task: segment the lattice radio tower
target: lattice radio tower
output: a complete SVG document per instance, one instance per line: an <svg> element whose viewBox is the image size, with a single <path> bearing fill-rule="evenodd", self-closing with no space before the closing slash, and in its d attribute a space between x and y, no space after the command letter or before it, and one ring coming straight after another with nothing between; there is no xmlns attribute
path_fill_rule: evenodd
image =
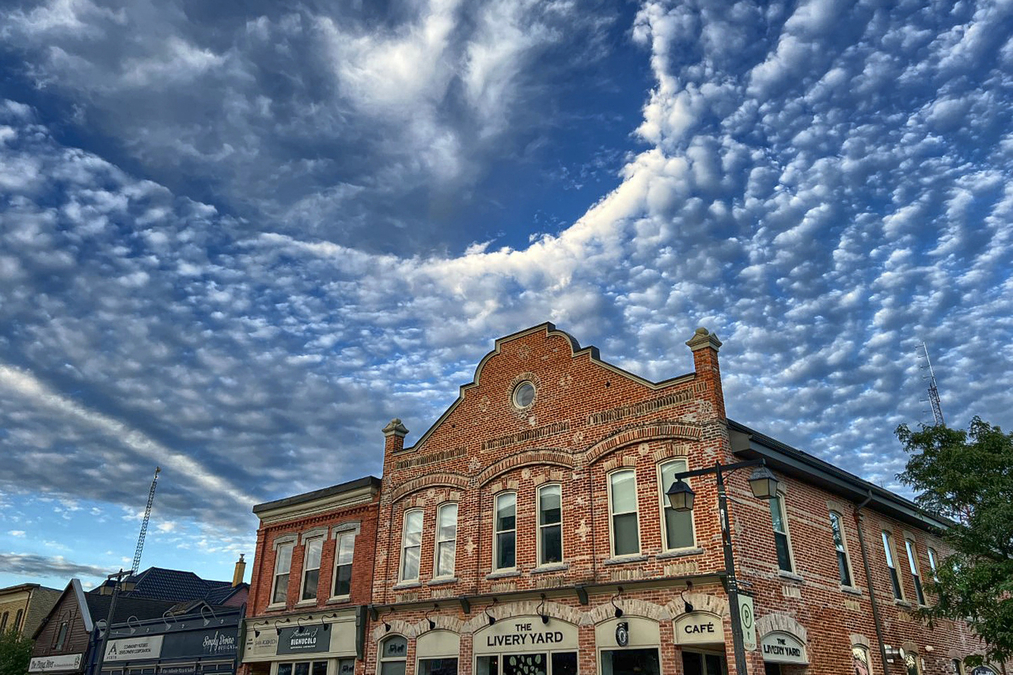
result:
<svg viewBox="0 0 1013 675"><path fill-rule="evenodd" d="M921 346L925 362L923 369L927 369L928 375L923 375L923 379L928 379L928 394L934 420L935 426L945 426L944 420L941 408L940 398L934 373L927 349L926 343L922 341Z"/></svg>
<svg viewBox="0 0 1013 675"><path fill-rule="evenodd" d="M131 569L136 574L140 572L139 568L148 525L152 508L160 467L156 467L153 479L150 488L148 498L138 539Z"/></svg>

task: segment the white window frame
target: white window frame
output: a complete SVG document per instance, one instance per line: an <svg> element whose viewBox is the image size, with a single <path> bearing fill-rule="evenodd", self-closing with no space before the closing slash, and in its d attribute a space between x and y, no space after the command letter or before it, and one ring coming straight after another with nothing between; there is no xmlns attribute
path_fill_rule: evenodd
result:
<svg viewBox="0 0 1013 675"><path fill-rule="evenodd" d="M624 467L610 472L606 476L609 516L608 520L610 537L610 555L613 559L641 556L643 548L642 539L639 524L639 494L635 467ZM626 515L634 513L637 530L637 550L633 552L620 554L616 553L616 539L614 529L614 520L617 515ZM633 475L634 510L617 513L614 508L613 491L612 483L615 475L627 472Z"/></svg>
<svg viewBox="0 0 1013 675"><path fill-rule="evenodd" d="M924 589L922 585L919 562L917 556L917 546L912 537L905 536L904 540L905 544L905 551L909 564L909 569L911 573L915 592L915 601L923 606L927 605L926 601Z"/></svg>
<svg viewBox="0 0 1013 675"><path fill-rule="evenodd" d="M536 529L537 533L536 540L536 549L537 563L538 567L548 567L563 564L565 560L565 555L563 530L562 487L560 483L553 482L541 485L536 491ZM541 498L542 492L550 488L555 488L559 490L560 518L559 523L542 524L542 517ZM558 527L560 539L560 561L547 562L543 560L543 553L542 534L543 528Z"/></svg>
<svg viewBox="0 0 1013 675"><path fill-rule="evenodd" d="M458 526L459 506L458 502L449 501L441 504L437 507L434 540L434 552L433 575L433 579L449 579L454 577L456 570L456 546ZM451 507L455 508L454 519L454 534L452 539L441 539L441 518L444 510ZM452 544L454 549L454 560L448 573L440 569L440 556L441 546L449 544Z"/></svg>
<svg viewBox="0 0 1013 675"><path fill-rule="evenodd" d="M383 636L385 637L378 642L377 661L376 669L377 675L381 675L383 671L383 667L384 663L389 663L404 662L406 669L408 660L408 637L397 633L393 633ZM385 657L384 652L387 642L399 638L406 641L404 657Z"/></svg>
<svg viewBox="0 0 1013 675"><path fill-rule="evenodd" d="M319 596L321 576L320 572L323 560L323 547L325 540L326 531L317 535L305 537L303 540L303 567L301 572L299 596L297 602L299 604L314 604ZM317 573L317 594L309 598L305 598L306 582L308 573L315 570ZM319 545L319 559L316 567L312 568L308 567L311 547L315 545Z"/></svg>
<svg viewBox="0 0 1013 675"><path fill-rule="evenodd" d="M333 534L335 542L334 546L333 567L330 591L330 600L347 600L351 594L352 572L354 572L354 556L356 539L359 533L359 528L357 524L356 526L351 528L336 529ZM351 561L346 565L351 568L349 583L350 584L349 593L345 594L335 594L338 578L338 572L340 567L347 566L344 564L339 564L340 556L342 549L342 541L348 538L351 542Z"/></svg>
<svg viewBox="0 0 1013 675"><path fill-rule="evenodd" d="M896 549L892 531L884 529L882 535L885 556L888 569L888 577L895 576L897 581L897 590L899 590L900 598L893 587L893 581L891 577L891 593L896 601L906 602L906 596L901 576L896 566ZM891 576L889 570L894 571Z"/></svg>
<svg viewBox="0 0 1013 675"><path fill-rule="evenodd" d="M517 491L504 491L495 495L493 501L493 520L492 533L493 537L492 558L492 568L493 572L513 571L517 569L518 558L517 535ZM509 567L498 567L499 553L499 535L512 532L514 536L514 565ZM497 529L498 525L499 501L503 498L512 494L514 501L514 525L513 529L505 529L501 531Z"/></svg>
<svg viewBox="0 0 1013 675"><path fill-rule="evenodd" d="M927 546L927 555L933 580L938 583L938 553L932 546Z"/></svg>
<svg viewBox="0 0 1013 675"><path fill-rule="evenodd" d="M278 607L286 606L288 602L288 586L286 586L286 591L285 598L280 601L275 601L278 579L283 574L287 574L289 586L291 584L291 570L292 560L294 556L294 549L297 542L296 535L291 536L280 537L274 541L273 546L275 554L274 568L272 574L272 582L270 600L269 606ZM283 558L281 554L286 547L288 550L288 569L286 573L279 572L279 563Z"/></svg>
<svg viewBox="0 0 1013 675"><path fill-rule="evenodd" d="M779 573L794 575L798 575L798 568L794 557L788 513L786 494L784 490L778 489L775 496L771 501L771 504L777 503L780 511L781 519L784 528L783 532L777 530L772 521L772 532L783 535L785 537L788 554L788 560L791 570L782 570L776 549L776 537L775 540L775 562Z"/></svg>
<svg viewBox="0 0 1013 675"><path fill-rule="evenodd" d="M688 470L688 459L679 457L666 459L657 464L657 476L659 488L660 520L662 548L663 552L685 551L697 548L697 542L695 532L695 517L692 510L689 514L693 541L691 545L683 547L671 547L668 541L667 512L671 507L667 494L668 487L664 483L664 467L669 464L681 463L684 468L676 473Z"/></svg>
<svg viewBox="0 0 1013 675"><path fill-rule="evenodd" d="M405 511L403 517L402 534L400 552L399 581L404 582L411 582L419 580L421 571L421 563L422 541L424 529L424 509L414 508ZM419 550L418 563L418 568L414 577L405 577L405 562L406 558L405 554L408 549L416 546L407 546L408 522L409 517L415 514L419 514L420 519L419 536L419 542L417 546Z"/></svg>
<svg viewBox="0 0 1013 675"><path fill-rule="evenodd" d="M832 520L836 517L840 530L842 551L850 582L850 584L844 584L842 580L840 585L852 588L856 587L854 571L851 562L851 558L844 523L844 517L839 511L831 509L829 512L829 518L831 521L831 536L833 539L833 525ZM835 563L838 562L837 557L837 553L836 542L834 542L835 556Z"/></svg>

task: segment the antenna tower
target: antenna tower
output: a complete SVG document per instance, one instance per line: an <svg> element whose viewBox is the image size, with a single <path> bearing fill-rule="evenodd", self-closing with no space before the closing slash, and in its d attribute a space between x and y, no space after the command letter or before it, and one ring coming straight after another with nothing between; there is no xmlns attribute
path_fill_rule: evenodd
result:
<svg viewBox="0 0 1013 675"><path fill-rule="evenodd" d="M935 426L945 426L938 390L934 373L927 349L926 343L923 341L921 345L928 372L927 378L929 383L928 388L929 400L932 410Z"/></svg>
<svg viewBox="0 0 1013 675"><path fill-rule="evenodd" d="M156 467L153 479L150 488L142 523L139 534L132 565L132 570L136 575L140 570L140 563L148 525L152 508L160 467Z"/></svg>

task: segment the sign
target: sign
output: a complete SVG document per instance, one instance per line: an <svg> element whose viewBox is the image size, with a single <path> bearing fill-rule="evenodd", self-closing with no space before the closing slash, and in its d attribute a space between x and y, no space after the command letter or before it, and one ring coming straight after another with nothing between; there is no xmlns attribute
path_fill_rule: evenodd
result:
<svg viewBox="0 0 1013 675"><path fill-rule="evenodd" d="M153 635L141 637L111 640L107 645L104 660L106 662L129 661L157 659L160 655L163 641L163 635Z"/></svg>
<svg viewBox="0 0 1013 675"><path fill-rule="evenodd" d="M721 618L713 614L705 612L693 612L683 615L675 621L676 644L701 644L724 643L724 633Z"/></svg>
<svg viewBox="0 0 1013 675"><path fill-rule="evenodd" d="M805 644L797 638L790 634L782 632L771 632L764 636L761 641L763 658L766 662L792 664L805 664L809 663Z"/></svg>
<svg viewBox="0 0 1013 675"><path fill-rule="evenodd" d="M233 626L228 628L170 633L165 635L161 656L164 659L211 657L217 656L231 658L236 655L238 642L238 627Z"/></svg>
<svg viewBox="0 0 1013 675"><path fill-rule="evenodd" d="M197 671L197 665L190 663L192 664L172 665L161 665L159 669L159 675L195 675Z"/></svg>
<svg viewBox="0 0 1013 675"><path fill-rule="evenodd" d="M757 647L756 636L754 607L752 597L743 595L738 595L739 612L739 616L743 639L743 646L746 651L755 651Z"/></svg>
<svg viewBox="0 0 1013 675"><path fill-rule="evenodd" d="M551 620L549 624L543 624L539 616L523 616L509 619L505 618L476 632L473 639L473 649L476 654L534 652L543 652L564 647L576 649L578 645L578 631L576 626L557 619Z"/></svg>
<svg viewBox="0 0 1013 675"><path fill-rule="evenodd" d="M325 652L330 650L330 635L329 624L304 627L283 628L278 643L277 654L291 654Z"/></svg>
<svg viewBox="0 0 1013 675"><path fill-rule="evenodd" d="M80 670L83 658L83 654L73 654L67 655L36 657L31 659L28 672L35 673L70 670Z"/></svg>
<svg viewBox="0 0 1013 675"><path fill-rule="evenodd" d="M616 624L615 633L616 644L621 647L626 647L629 642L629 622L620 622Z"/></svg>
<svg viewBox="0 0 1013 675"><path fill-rule="evenodd" d="M971 675L995 675L996 671L988 666L983 665L975 667L971 672Z"/></svg>

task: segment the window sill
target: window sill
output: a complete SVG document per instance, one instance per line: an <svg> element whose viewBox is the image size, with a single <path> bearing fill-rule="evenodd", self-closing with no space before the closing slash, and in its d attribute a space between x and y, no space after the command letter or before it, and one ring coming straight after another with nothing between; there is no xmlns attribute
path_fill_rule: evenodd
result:
<svg viewBox="0 0 1013 675"><path fill-rule="evenodd" d="M411 581L401 582L394 585L392 589L395 591L418 588L422 586L421 582L416 580Z"/></svg>
<svg viewBox="0 0 1013 675"><path fill-rule="evenodd" d="M533 574L538 574L565 571L570 567L568 563L552 563L536 567L530 571Z"/></svg>
<svg viewBox="0 0 1013 675"><path fill-rule="evenodd" d="M460 580L456 577L441 577L439 578L435 578L429 581L428 584L430 586L436 586L456 583Z"/></svg>
<svg viewBox="0 0 1013 675"><path fill-rule="evenodd" d="M647 556L643 555L627 555L629 556L615 557L608 559L603 562L604 565L616 565L630 563L642 562L647 560Z"/></svg>
<svg viewBox="0 0 1013 675"><path fill-rule="evenodd" d="M342 596L336 596L329 598L326 602L326 604L337 604L346 603L350 601L350 595L344 595Z"/></svg>
<svg viewBox="0 0 1013 675"><path fill-rule="evenodd" d="M695 548L679 549L667 551L657 554L656 558L660 560L667 559L676 558L693 555L701 554L705 552L703 548Z"/></svg>
<svg viewBox="0 0 1013 675"><path fill-rule="evenodd" d="M516 569L510 569L506 570L498 571L486 575L485 580L491 580L514 577L520 576L521 572Z"/></svg>
<svg viewBox="0 0 1013 675"><path fill-rule="evenodd" d="M804 578L801 576L792 572L788 572L783 570L778 570L778 576L784 579L799 582L803 582Z"/></svg>
<svg viewBox="0 0 1013 675"><path fill-rule="evenodd" d="M861 597L863 594L861 589L852 586L840 585L840 590L845 593Z"/></svg>
<svg viewBox="0 0 1013 675"><path fill-rule="evenodd" d="M905 600L899 599L895 599L894 602L895 605L906 608L911 608L912 604Z"/></svg>
<svg viewBox="0 0 1013 675"><path fill-rule="evenodd" d="M265 609L265 611L275 611L284 610L288 607L283 603L275 603L268 605Z"/></svg>
<svg viewBox="0 0 1013 675"><path fill-rule="evenodd" d="M295 603L294 607L303 607L314 606L317 604L317 600L315 598L313 599L302 600L296 603Z"/></svg>

